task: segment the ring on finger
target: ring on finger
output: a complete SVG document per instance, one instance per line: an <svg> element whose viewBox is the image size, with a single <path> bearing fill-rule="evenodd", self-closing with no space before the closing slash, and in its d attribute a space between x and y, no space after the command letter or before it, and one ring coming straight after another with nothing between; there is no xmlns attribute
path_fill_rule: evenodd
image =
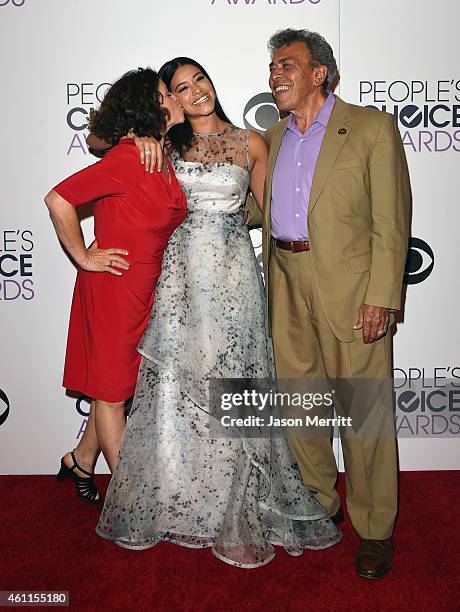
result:
<svg viewBox="0 0 460 612"><path fill-rule="evenodd" d="M150 150L145 150L144 152L145 156L151 156L152 154Z"/></svg>

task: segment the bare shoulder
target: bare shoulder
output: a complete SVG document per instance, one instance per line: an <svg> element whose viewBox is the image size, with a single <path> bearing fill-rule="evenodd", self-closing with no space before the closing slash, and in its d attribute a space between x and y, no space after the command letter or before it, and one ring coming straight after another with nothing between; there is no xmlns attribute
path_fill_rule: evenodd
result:
<svg viewBox="0 0 460 612"><path fill-rule="evenodd" d="M248 141L249 153L252 158L258 158L261 156L266 156L268 151L267 143L266 142L262 135L257 132L248 129Z"/></svg>

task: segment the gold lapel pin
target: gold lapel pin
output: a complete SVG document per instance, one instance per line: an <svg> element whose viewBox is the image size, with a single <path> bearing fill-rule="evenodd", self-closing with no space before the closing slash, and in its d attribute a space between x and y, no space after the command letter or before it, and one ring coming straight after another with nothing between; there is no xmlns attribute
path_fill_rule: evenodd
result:
<svg viewBox="0 0 460 612"><path fill-rule="evenodd" d="M347 130L345 128L341 128L338 130L338 134L341 135L342 135L346 134Z"/></svg>

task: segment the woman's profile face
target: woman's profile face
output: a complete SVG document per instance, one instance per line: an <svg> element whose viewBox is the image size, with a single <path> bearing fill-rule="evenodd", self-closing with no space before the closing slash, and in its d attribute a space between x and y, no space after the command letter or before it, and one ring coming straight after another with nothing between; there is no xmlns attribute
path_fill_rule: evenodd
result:
<svg viewBox="0 0 460 612"><path fill-rule="evenodd" d="M160 78L158 89L160 96L160 105L168 111L167 126L167 130L173 126L184 122L184 113L176 98L168 89L162 80Z"/></svg>
<svg viewBox="0 0 460 612"><path fill-rule="evenodd" d="M216 95L213 87L211 83L200 70L195 65L186 64L177 69L170 83L170 90L174 94L181 105L187 117L191 118L207 116L214 112Z"/></svg>

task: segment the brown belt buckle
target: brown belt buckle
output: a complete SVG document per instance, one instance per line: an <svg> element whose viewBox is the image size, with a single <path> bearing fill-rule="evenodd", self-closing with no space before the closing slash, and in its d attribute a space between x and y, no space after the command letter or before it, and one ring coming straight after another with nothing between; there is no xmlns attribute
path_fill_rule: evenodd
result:
<svg viewBox="0 0 460 612"><path fill-rule="evenodd" d="M296 251L294 247L296 241L290 241L291 248L291 252L293 253L297 252Z"/></svg>

